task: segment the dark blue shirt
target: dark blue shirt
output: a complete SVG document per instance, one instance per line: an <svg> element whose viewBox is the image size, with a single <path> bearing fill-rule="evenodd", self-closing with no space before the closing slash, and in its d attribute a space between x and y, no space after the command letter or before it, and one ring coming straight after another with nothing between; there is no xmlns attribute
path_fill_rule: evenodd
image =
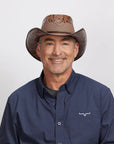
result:
<svg viewBox="0 0 114 144"><path fill-rule="evenodd" d="M66 83L61 86L57 94L57 98L51 97L46 88L42 82L42 77L38 78L28 83L14 92L8 99L7 103L3 117L0 129L0 144L114 144L114 100L110 90L105 86L91 79L80 74L78 74L73 71L70 77ZM54 101L56 104L56 106L53 105Z"/></svg>

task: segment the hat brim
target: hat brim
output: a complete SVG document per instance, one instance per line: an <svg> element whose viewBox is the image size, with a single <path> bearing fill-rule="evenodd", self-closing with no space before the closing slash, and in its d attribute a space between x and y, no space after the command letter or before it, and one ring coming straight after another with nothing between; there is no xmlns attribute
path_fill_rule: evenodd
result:
<svg viewBox="0 0 114 144"><path fill-rule="evenodd" d="M26 47L29 53L36 59L40 61L41 61L36 52L37 44L39 40L39 38L45 35L49 35L62 36L70 36L74 38L78 41L79 45L79 51L77 56L74 60L74 61L80 58L84 53L86 48L87 38L85 30L83 28L76 32L71 34L63 34L65 33L59 34L54 34L42 31L42 30L38 28L34 28L30 30L27 35L26 42Z"/></svg>

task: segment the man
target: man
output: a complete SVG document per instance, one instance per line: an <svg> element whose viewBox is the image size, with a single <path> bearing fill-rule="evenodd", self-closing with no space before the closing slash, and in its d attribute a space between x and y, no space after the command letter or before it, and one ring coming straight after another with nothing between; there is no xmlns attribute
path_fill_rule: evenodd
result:
<svg viewBox="0 0 114 144"><path fill-rule="evenodd" d="M26 43L27 49L32 56L43 63L43 70L40 77L28 83L17 90L8 98L8 100L3 117L0 130L0 144L114 144L114 101L113 97L109 88L87 77L80 74L76 73L72 69L72 65L73 61L78 60L83 54L85 50L86 44L86 33L84 29L81 29L75 33L72 20L70 16L64 15L48 15L44 20L41 29L37 28L30 30L27 36Z"/></svg>

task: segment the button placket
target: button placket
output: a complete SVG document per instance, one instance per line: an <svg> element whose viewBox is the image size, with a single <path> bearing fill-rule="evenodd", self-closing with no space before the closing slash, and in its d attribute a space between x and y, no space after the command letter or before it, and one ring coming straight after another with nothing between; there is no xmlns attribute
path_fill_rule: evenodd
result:
<svg viewBox="0 0 114 144"><path fill-rule="evenodd" d="M64 99L65 95L63 91L59 91L57 97L56 113L56 143L59 144L63 144L63 136L64 138L63 133L64 135L64 130L62 124L63 126L64 112Z"/></svg>

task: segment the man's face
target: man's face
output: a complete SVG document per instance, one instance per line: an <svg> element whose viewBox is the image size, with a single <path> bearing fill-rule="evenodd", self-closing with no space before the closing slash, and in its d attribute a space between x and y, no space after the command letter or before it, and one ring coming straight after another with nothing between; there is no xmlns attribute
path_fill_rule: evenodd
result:
<svg viewBox="0 0 114 144"><path fill-rule="evenodd" d="M40 58L43 64L43 67L45 72L49 72L55 74L60 74L66 72L70 70L72 70L72 62L73 62L75 57L77 56L78 52L79 44L74 42L74 39L70 37L62 36L58 36L46 35L41 38L39 44L38 42L37 50L37 54Z"/></svg>

